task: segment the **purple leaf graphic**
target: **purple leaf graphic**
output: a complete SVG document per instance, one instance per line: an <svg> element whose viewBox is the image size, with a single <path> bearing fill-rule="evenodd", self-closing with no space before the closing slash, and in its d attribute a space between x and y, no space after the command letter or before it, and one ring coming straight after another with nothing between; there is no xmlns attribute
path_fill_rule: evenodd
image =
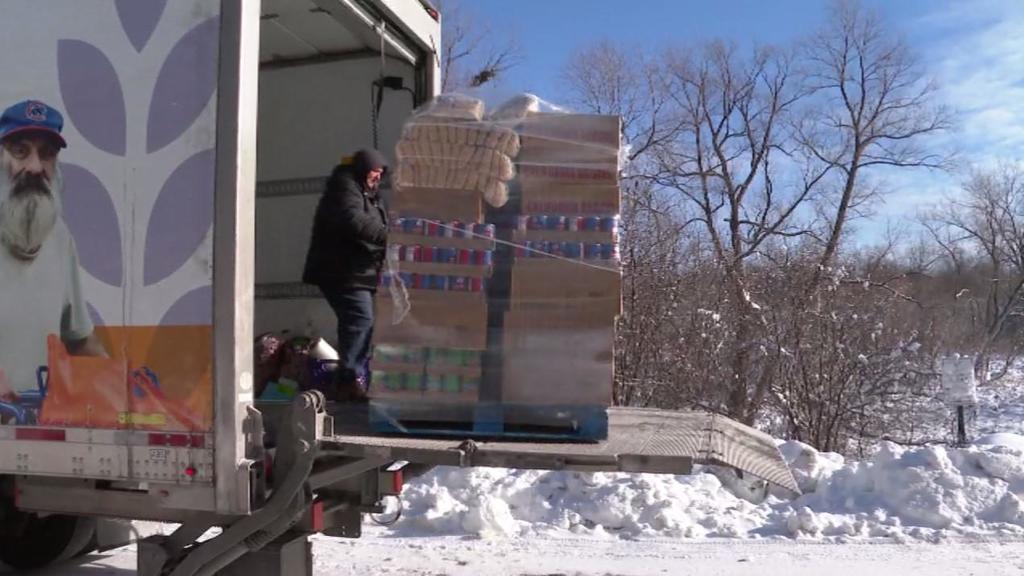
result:
<svg viewBox="0 0 1024 576"><path fill-rule="evenodd" d="M75 240L81 265L94 277L110 286L121 286L123 278L122 247L120 227L113 200L103 184L89 170L73 164L61 163L64 185L62 200L63 218Z"/></svg>
<svg viewBox="0 0 1024 576"><path fill-rule="evenodd" d="M116 0L116 7L121 24L131 43L137 52L141 52L153 33L166 5L166 0Z"/></svg>
<svg viewBox="0 0 1024 576"><path fill-rule="evenodd" d="M58 74L61 93L68 117L85 139L94 147L117 156L124 156L126 151L126 116L124 95L117 73L109 59L97 47L82 41L65 39L58 42Z"/></svg>
<svg viewBox="0 0 1024 576"><path fill-rule="evenodd" d="M152 153L173 142L193 124L212 96L216 86L219 24L219 17L214 17L198 25L183 36L172 49L162 67L156 82L149 110L148 123L147 151Z"/></svg>
<svg viewBox="0 0 1024 576"><path fill-rule="evenodd" d="M179 165L168 178L159 193L151 214L147 232L144 256L144 283L149 286L164 279L180 268L194 253L211 227L213 218L215 154L213 149L208 149L192 156Z"/></svg>
<svg viewBox="0 0 1024 576"><path fill-rule="evenodd" d="M160 326L175 325L209 325L212 321L213 292L211 286L207 285L192 290L186 293L169 308L160 322Z"/></svg>

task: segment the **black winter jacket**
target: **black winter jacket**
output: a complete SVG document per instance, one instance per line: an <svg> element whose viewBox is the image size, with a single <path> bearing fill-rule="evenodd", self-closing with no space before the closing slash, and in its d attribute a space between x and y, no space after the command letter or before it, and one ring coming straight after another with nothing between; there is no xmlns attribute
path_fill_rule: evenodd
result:
<svg viewBox="0 0 1024 576"><path fill-rule="evenodd" d="M387 215L375 191L365 191L365 172L358 181L357 169L350 166L337 166L328 180L326 189L317 206L310 245L305 264L302 282L328 289L361 288L375 290L386 254L387 230Z"/></svg>

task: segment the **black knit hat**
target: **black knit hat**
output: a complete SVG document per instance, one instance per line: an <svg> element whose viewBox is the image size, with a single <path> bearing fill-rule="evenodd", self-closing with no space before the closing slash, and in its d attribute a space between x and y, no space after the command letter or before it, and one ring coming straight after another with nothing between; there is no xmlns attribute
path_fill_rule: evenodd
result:
<svg viewBox="0 0 1024 576"><path fill-rule="evenodd" d="M387 169L387 162L383 155L378 151L374 149L361 149L354 154L352 165L354 174L358 181L362 182L370 171L378 169Z"/></svg>

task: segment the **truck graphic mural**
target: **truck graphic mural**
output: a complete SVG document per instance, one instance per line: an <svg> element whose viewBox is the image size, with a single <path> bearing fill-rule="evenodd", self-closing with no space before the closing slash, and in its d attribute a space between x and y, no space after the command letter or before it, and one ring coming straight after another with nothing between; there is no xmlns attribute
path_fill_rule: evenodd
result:
<svg viewBox="0 0 1024 576"><path fill-rule="evenodd" d="M0 260L0 354L0 416L5 423L79 427L208 430L212 422L212 239L216 154L216 93L219 29L219 2L92 0L76 3L77 18L68 18L67 3L57 10L46 9L51 0L7 5L2 32L14 48L0 53L0 65L7 79L0 88L0 110L28 101L21 127L4 140L5 183L11 192L0 198L11 211L18 197L13 153L7 140L42 133L47 113L63 122L52 139L62 141L51 173L55 219L39 253L66 263L58 274L43 275L45 261L20 258L4 247ZM42 120L30 118L31 106L43 107ZM27 31L44 28L57 33L44 38ZM14 216L0 217L13 227ZM63 16L46 23L52 13Z"/></svg>

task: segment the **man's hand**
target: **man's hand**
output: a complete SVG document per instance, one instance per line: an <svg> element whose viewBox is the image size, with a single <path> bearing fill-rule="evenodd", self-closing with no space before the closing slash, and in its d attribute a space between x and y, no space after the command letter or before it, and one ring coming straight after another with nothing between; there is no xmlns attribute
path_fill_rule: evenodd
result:
<svg viewBox="0 0 1024 576"><path fill-rule="evenodd" d="M94 333L89 336L80 340L67 342L66 346L69 354L76 356L90 356L107 358L109 356L98 337Z"/></svg>

